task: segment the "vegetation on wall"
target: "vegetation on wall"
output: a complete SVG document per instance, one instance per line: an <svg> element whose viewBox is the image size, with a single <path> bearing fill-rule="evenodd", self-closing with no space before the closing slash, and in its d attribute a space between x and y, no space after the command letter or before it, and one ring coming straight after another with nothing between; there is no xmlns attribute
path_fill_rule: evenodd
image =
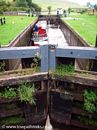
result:
<svg viewBox="0 0 97 130"><path fill-rule="evenodd" d="M0 92L0 98L4 98L9 99L17 98L23 102L30 103L31 104L35 104L35 96L34 98L35 94L35 90L36 92L34 84L26 83L22 83L19 87L18 89L9 87L6 88Z"/></svg>
<svg viewBox="0 0 97 130"><path fill-rule="evenodd" d="M85 90L84 93L84 106L85 110L91 113L96 112L97 112L97 105L96 107L97 103L96 105L97 97L97 92L95 92L91 90Z"/></svg>
<svg viewBox="0 0 97 130"><path fill-rule="evenodd" d="M26 103L35 104L35 96L34 98L35 94L35 87L33 83L32 85L29 83L23 83L23 85L22 83L18 89L19 95L20 100L26 102Z"/></svg>
<svg viewBox="0 0 97 130"><path fill-rule="evenodd" d="M97 127L97 120L96 119L92 119L87 117L82 116L78 116L77 119L78 121L79 119L81 123L87 125L92 125Z"/></svg>
<svg viewBox="0 0 97 130"><path fill-rule="evenodd" d="M1 93L0 91L0 97L3 97L9 99L16 98L16 94L17 96L15 89L16 88L10 88L9 87L5 88Z"/></svg>

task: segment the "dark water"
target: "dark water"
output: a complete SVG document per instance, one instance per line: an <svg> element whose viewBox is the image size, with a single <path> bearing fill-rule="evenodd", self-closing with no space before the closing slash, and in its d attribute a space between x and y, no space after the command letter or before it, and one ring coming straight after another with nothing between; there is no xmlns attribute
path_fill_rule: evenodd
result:
<svg viewBox="0 0 97 130"><path fill-rule="evenodd" d="M86 130L86 129L74 127L72 127L74 126L70 127L58 128L54 128L51 130ZM44 129L32 129L35 130L46 130ZM48 130L49 130L49 129L48 128Z"/></svg>
<svg viewBox="0 0 97 130"><path fill-rule="evenodd" d="M63 127L57 128L53 128L53 130L85 130L85 129L72 126L70 127L71 126L67 127L69 126L65 126Z"/></svg>

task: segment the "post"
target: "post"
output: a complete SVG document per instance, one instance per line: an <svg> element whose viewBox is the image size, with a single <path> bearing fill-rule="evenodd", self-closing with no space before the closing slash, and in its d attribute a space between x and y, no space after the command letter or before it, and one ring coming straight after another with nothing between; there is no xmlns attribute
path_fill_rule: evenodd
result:
<svg viewBox="0 0 97 130"><path fill-rule="evenodd" d="M56 66L56 55L55 57L56 53L56 46L54 45L49 45L49 70L55 70Z"/></svg>
<svg viewBox="0 0 97 130"><path fill-rule="evenodd" d="M42 46L41 46L40 50L41 54L40 52L41 56L41 72L48 72L49 68L48 70L48 45L44 45Z"/></svg>
<svg viewBox="0 0 97 130"><path fill-rule="evenodd" d="M90 70L95 71L97 72L97 59L95 60L93 60L92 69ZM97 36L96 34L96 39L95 46L97 49Z"/></svg>

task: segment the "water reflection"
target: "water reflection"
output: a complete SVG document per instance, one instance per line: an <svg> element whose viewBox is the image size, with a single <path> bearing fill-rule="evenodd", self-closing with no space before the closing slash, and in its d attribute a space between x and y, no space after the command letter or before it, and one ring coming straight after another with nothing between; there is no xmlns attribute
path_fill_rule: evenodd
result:
<svg viewBox="0 0 97 130"><path fill-rule="evenodd" d="M50 122L50 119L48 114L45 127L45 130L53 130L53 128Z"/></svg>

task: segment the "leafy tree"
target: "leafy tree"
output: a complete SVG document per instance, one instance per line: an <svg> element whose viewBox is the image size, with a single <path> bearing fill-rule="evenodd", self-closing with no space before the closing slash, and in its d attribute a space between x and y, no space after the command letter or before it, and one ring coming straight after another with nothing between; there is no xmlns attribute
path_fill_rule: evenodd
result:
<svg viewBox="0 0 97 130"><path fill-rule="evenodd" d="M35 8L36 12L40 12L41 10L40 6L36 5L38 4L32 3L32 0L15 0L17 1L16 4L17 2L16 6L19 7L29 7L30 9Z"/></svg>
<svg viewBox="0 0 97 130"><path fill-rule="evenodd" d="M6 1L2 0L0 2L0 6L2 6L6 5Z"/></svg>
<svg viewBox="0 0 97 130"><path fill-rule="evenodd" d="M11 6L10 2L7 2L3 0L0 0L0 14L3 14L3 12L9 10L7 9Z"/></svg>
<svg viewBox="0 0 97 130"><path fill-rule="evenodd" d="M71 8L68 8L68 12L70 15L71 9Z"/></svg>
<svg viewBox="0 0 97 130"><path fill-rule="evenodd" d="M29 8L33 7L32 6L32 0L26 0L27 3Z"/></svg>
<svg viewBox="0 0 97 130"><path fill-rule="evenodd" d="M10 2L6 2L5 0L0 0L0 14L3 14L4 11L12 11L23 10L27 11L29 9L33 11L34 9L36 12L40 12L41 11L41 7L38 5L34 3L32 3L32 0L12 0L11 4Z"/></svg>
<svg viewBox="0 0 97 130"><path fill-rule="evenodd" d="M7 2L3 0L0 0L0 6L6 6L8 7L12 4L9 2Z"/></svg>
<svg viewBox="0 0 97 130"><path fill-rule="evenodd" d="M41 7L34 3L32 3L32 7L38 12L42 11L41 10Z"/></svg>
<svg viewBox="0 0 97 130"><path fill-rule="evenodd" d="M17 0L16 6L19 7L27 7L28 5L27 6L27 1L25 0Z"/></svg>
<svg viewBox="0 0 97 130"><path fill-rule="evenodd" d="M51 6L46 7L48 8L48 14L52 13L51 12Z"/></svg>

